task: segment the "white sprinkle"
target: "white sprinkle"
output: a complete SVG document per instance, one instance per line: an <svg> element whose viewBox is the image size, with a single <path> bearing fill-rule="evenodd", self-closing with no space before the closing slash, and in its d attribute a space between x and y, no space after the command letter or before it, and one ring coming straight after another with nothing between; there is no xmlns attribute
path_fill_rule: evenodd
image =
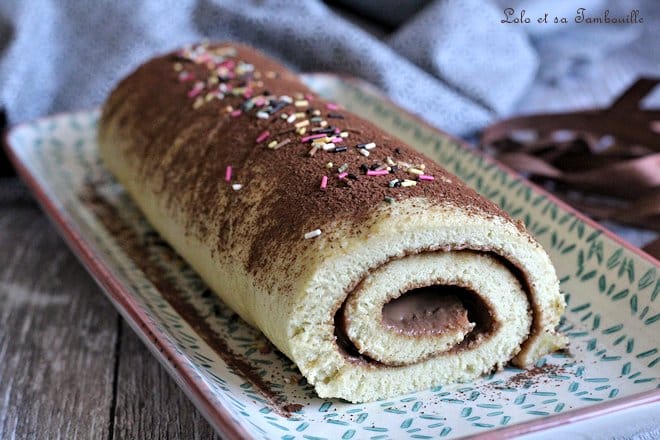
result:
<svg viewBox="0 0 660 440"><path fill-rule="evenodd" d="M374 149L376 146L377 145L373 142L365 144L363 148L369 150Z"/></svg>
<svg viewBox="0 0 660 440"><path fill-rule="evenodd" d="M295 114L290 115L287 119L288 124L289 123L293 123L296 119L297 118Z"/></svg>
<svg viewBox="0 0 660 440"><path fill-rule="evenodd" d="M306 100L297 100L299 101L295 101L295 106L298 107L307 107L309 104L310 103Z"/></svg>
<svg viewBox="0 0 660 440"><path fill-rule="evenodd" d="M367 157L371 154L370 153L368 150L364 149L360 148L362 149L358 149L359 153L366 157Z"/></svg>
<svg viewBox="0 0 660 440"><path fill-rule="evenodd" d="M321 233L322 233L320 229L315 229L315 230L308 232L304 234L304 238L307 239L315 238L321 235Z"/></svg>
<svg viewBox="0 0 660 440"><path fill-rule="evenodd" d="M323 144L322 148L324 151L328 151L332 150L336 147L334 143L327 143Z"/></svg>
<svg viewBox="0 0 660 440"><path fill-rule="evenodd" d="M401 186L404 187L416 186L417 182L413 180L405 179L402 183L401 181Z"/></svg>
<svg viewBox="0 0 660 440"><path fill-rule="evenodd" d="M232 184L231 186L234 191L237 191L241 189L243 185L241 184L235 183L237 184Z"/></svg>
<svg viewBox="0 0 660 440"><path fill-rule="evenodd" d="M288 114L284 113L281 115L281 119L282 119L286 120L289 116Z"/></svg>
<svg viewBox="0 0 660 440"><path fill-rule="evenodd" d="M257 118L262 119L267 119L271 116L266 112L262 111L260 111L256 113Z"/></svg>
<svg viewBox="0 0 660 440"><path fill-rule="evenodd" d="M340 135L340 137L345 138L347 138L349 135L349 133L344 131L345 132L341 132Z"/></svg>
<svg viewBox="0 0 660 440"><path fill-rule="evenodd" d="M294 101L293 100L290 96L286 95L283 95L279 97L279 100L288 103L286 104L290 104Z"/></svg>

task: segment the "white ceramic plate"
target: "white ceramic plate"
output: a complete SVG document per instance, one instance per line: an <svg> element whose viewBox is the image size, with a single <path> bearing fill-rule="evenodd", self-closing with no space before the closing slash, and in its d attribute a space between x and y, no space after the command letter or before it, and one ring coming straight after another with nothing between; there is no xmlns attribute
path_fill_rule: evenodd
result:
<svg viewBox="0 0 660 440"><path fill-rule="evenodd" d="M529 432L635 405L660 400L658 332L660 328L660 275L657 261L628 245L498 164L468 150L461 142L424 124L359 83L324 74L306 75L306 81L317 91L356 112L430 156L527 225L549 253L557 269L569 307L560 327L570 338L570 350L541 358L534 374L511 368L468 384L439 387L378 402L356 405L337 400L320 400L292 363L276 351L263 336L240 320L219 300L208 292L194 272L159 239L124 192L100 164L95 141L97 111L58 115L14 128L7 136L8 151L19 171L78 256L99 282L120 312L219 432L230 438L333 439L370 438L375 439L430 438L485 434L497 437Z"/></svg>

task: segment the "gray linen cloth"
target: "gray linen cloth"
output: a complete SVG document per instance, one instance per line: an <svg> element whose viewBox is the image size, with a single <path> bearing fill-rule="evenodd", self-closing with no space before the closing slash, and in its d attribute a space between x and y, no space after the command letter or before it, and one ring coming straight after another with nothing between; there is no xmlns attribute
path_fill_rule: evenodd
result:
<svg viewBox="0 0 660 440"><path fill-rule="evenodd" d="M634 41L643 26L619 26L616 31L592 25L584 44L570 44L586 32L585 26L518 26L501 23L505 6L537 11L557 9L556 2L535 2L531 7L520 1L442 0L427 2L412 0L413 5L424 7L411 17L398 17L396 2L386 1L380 17L397 17L401 24L393 33L377 37L339 15L319 0L195 0L161 1L1 0L0 5L0 105L6 108L10 124L29 120L51 113L99 106L114 83L148 57L203 38L214 40L232 39L248 43L264 50L300 71L330 71L358 76L378 86L396 102L437 126L458 135L470 134L502 115L510 113L537 77L538 66L544 62L546 75L562 76L577 59L582 63L596 60L613 48ZM624 11L640 2L624 1L585 0L585 5L595 12L605 7ZM373 6L377 1L348 2ZM568 17L575 15L573 6L566 11Z"/></svg>

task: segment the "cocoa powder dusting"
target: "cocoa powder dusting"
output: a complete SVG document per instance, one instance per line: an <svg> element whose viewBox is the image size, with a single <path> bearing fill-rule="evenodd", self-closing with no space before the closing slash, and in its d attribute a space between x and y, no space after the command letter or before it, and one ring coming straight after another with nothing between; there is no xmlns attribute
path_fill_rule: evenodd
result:
<svg viewBox="0 0 660 440"><path fill-rule="evenodd" d="M260 270L276 256L289 262L282 267L295 268L296 248L314 245L312 240L302 240L304 233L339 221L347 237L360 230L360 226L388 196L394 204L397 200L420 197L436 204L448 204L466 208L478 215L509 217L495 205L482 197L430 159L361 118L342 109L336 109L311 91L292 73L274 61L245 46L233 45L237 50L235 60L253 65L263 84L254 91L272 96L303 94L310 104L302 109L290 105L266 119L256 118L253 111L233 117L226 107L240 108L244 97L227 95L222 99L213 99L194 109L195 100L187 97L196 81L208 75L207 66L188 61L173 53L149 61L119 84L105 105L100 124L100 138L121 149L138 164L144 187L160 194L168 203L172 212L183 213L187 231L208 242L207 231L218 231L214 246L220 254L241 262L247 272L265 279ZM349 132L349 137L336 145L348 147L346 151L335 153L321 150L311 157L307 155L311 146L290 130L294 126L279 116L303 111L309 120L315 109L330 126ZM416 186L390 188L387 183L394 179L415 179L402 167L384 176L366 176L364 170L384 164L388 156L415 166L425 164L424 174L433 176L435 180L419 181ZM239 192L222 180L227 166L233 166L232 182L244 185ZM180 63L185 71L195 76L191 81L179 81L173 63ZM355 145L370 142L377 144L368 158L359 153ZM268 142L291 139L290 143L276 150L267 148ZM347 163L349 177L339 180L337 167ZM319 186L323 175L328 177L327 189L321 190ZM265 141L257 143L256 139L267 130L270 134ZM333 162L333 169L326 168L327 162ZM241 82L233 81L233 87L241 86Z"/></svg>
<svg viewBox="0 0 660 440"><path fill-rule="evenodd" d="M545 377L547 382L548 375L552 375L564 373L565 371L564 367L558 365L546 364L540 367L534 367L517 374L509 378L506 382L506 386L511 387L520 387L525 385L532 380L537 380L541 377Z"/></svg>
<svg viewBox="0 0 660 440"><path fill-rule="evenodd" d="M302 408L301 404L286 402L286 397L274 389L270 383L262 378L257 367L252 366L246 358L234 352L220 336L211 327L195 307L184 299L179 289L168 280L168 276L161 267L150 262L150 257L138 234L131 226L124 222L114 206L103 198L95 189L94 184L88 183L78 198L91 210L95 213L97 219L101 221L108 232L115 236L122 249L139 268L173 308L191 327L225 362L232 370L250 382L276 412L285 417L290 417L292 412L298 411Z"/></svg>

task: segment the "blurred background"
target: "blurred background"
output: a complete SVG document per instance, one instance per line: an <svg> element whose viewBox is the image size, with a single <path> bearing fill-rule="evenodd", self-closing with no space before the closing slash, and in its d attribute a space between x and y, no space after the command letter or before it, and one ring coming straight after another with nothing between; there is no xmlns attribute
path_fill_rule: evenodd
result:
<svg viewBox="0 0 660 440"><path fill-rule="evenodd" d="M37 0L3 0L0 4L0 106L5 124L12 125L53 113L99 106L116 82L148 57L201 39L242 41L261 49L300 72L328 71L358 77L374 85L398 104L437 127L477 144L484 128L507 117L524 114L565 112L606 107L640 77L660 77L660 2L656 0L583 0L570 2L509 0L300 0L278 1L250 0L113 1ZM620 228L621 218L606 224L640 247L656 239L660 221L660 206L657 200L651 204L651 215L634 229ZM12 175L12 170L5 156L0 157L0 173L5 177L0 185L0 202L29 196ZM658 145L647 145L643 153L621 154L621 147L607 158L608 163L647 156L658 149ZM594 144L579 138L570 146L581 154L595 154ZM644 102L644 107L658 107L660 91L655 91ZM627 208L637 194L629 194L626 200L611 200L617 208ZM658 199L658 187L653 180L645 187ZM606 17L623 23L586 23ZM660 175L660 159L651 162ZM543 184L546 179L526 173ZM576 23L576 15L582 15L583 23Z"/></svg>

